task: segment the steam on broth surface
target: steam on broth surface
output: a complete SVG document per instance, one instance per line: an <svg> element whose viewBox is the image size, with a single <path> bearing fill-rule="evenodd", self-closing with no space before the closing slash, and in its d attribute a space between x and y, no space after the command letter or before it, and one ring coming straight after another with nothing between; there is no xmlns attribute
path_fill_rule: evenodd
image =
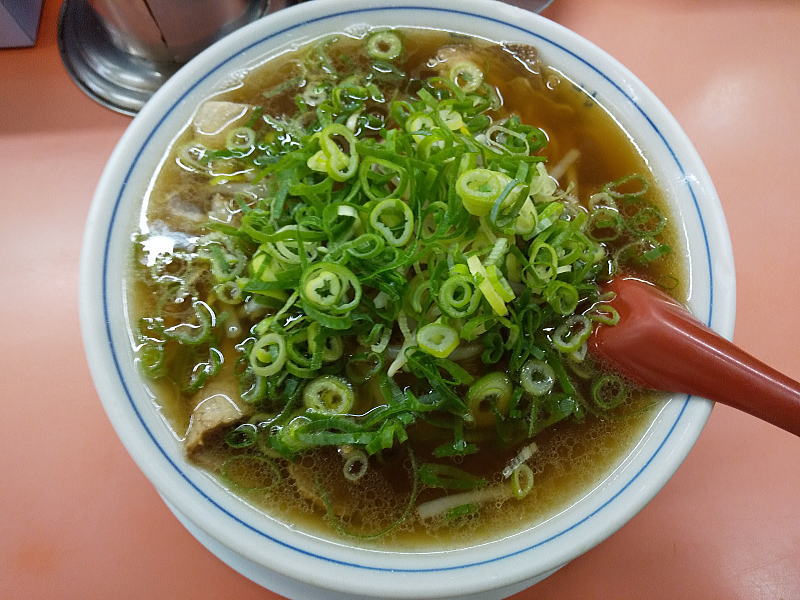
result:
<svg viewBox="0 0 800 600"><path fill-rule="evenodd" d="M341 35L316 42L251 70L238 86L206 101L172 148L143 207L143 227L134 237L131 326L140 366L151 383L154 397L191 459L248 502L299 528L371 546L399 549L465 546L515 531L546 518L601 480L634 444L659 405L657 394L635 388L586 357L586 338L594 325L613 326L615 318L598 286L615 273L632 273L683 297L682 264L665 205L642 156L624 131L588 93L540 61L533 47L497 44L437 30L374 31L362 39Z"/></svg>

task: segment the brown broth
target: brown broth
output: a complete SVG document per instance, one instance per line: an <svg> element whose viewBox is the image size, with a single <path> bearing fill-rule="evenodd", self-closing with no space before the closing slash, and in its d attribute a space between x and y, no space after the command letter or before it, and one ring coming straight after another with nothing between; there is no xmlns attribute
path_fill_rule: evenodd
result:
<svg viewBox="0 0 800 600"><path fill-rule="evenodd" d="M332 449L311 451L294 466L281 459L267 465L252 451L231 451L219 438L194 459L226 483L224 469L235 469L237 481L249 480L254 490L231 485L233 491L257 507L299 529L330 537L345 530L344 538L357 544L394 549L427 549L468 546L512 533L548 518L600 482L634 445L661 403L658 395L633 389L629 402L602 418L589 416L584 423L564 422L536 436L539 451L528 461L535 478L534 490L523 499L484 505L477 513L449 521L442 519L423 523L413 514L389 534L373 540L369 535L402 517L411 488L411 457L405 447L395 448L372 462L368 474L354 486L342 478L342 458ZM637 146L603 106L564 75L545 66L531 47L503 47L443 31L404 31L408 48L403 67L413 78L431 75L437 54L467 51L478 57L488 82L502 91L503 113L519 115L524 123L542 128L550 139L544 152L553 166L570 150L577 149L582 157L567 171L566 178L573 183L573 193L583 201L607 183L630 173L642 173L654 178ZM294 55L288 54L253 69L238 86L214 98L265 106L266 112L277 116L292 114L294 89L265 101L262 93L292 76ZM168 200L176 189L207 210L214 194L197 185L198 177L178 167L173 157L165 162L144 208L149 227L156 230L176 228ZM500 483L500 471L528 440L508 445L487 442L479 454L464 457L456 463L468 472L483 474L493 486ZM685 298L683 254L674 227L670 222L660 238L676 250L668 257L639 274L652 281L677 280L671 292L679 301ZM153 394L165 417L179 437L186 431L192 404L171 386L153 384ZM410 430L416 464L432 461L431 449L442 440L432 428L420 423ZM146 315L155 305L141 281L133 286L134 315ZM340 51L332 54L336 67L342 68L361 41L342 36ZM318 497L320 488L328 491L334 511L341 514L332 526ZM668 215L667 206L657 186L651 186L647 200ZM359 392L359 413L375 404L375 394L364 389ZM236 381L230 368L215 385L236 390ZM417 503L440 495L435 490L421 490ZM189 131L176 141L175 148L192 137ZM195 236L201 229L181 226L185 233ZM467 436L481 438L483 430L473 430ZM478 373L482 368L479 363L468 369ZM589 383L580 383L584 395ZM233 456L240 457L222 467Z"/></svg>

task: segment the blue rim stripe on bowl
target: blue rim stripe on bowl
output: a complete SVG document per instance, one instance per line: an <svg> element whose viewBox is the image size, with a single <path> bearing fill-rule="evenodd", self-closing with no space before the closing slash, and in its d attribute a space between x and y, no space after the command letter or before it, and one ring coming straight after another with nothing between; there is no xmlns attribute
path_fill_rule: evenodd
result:
<svg viewBox="0 0 800 600"><path fill-rule="evenodd" d="M247 523L221 506L202 491L172 459L158 442L137 408L122 371L117 354L111 330L107 289L108 285L108 261L111 238L122 196L135 166L155 133L179 103L201 83L233 59L270 39L314 22L361 13L379 11L428 11L454 14L487 21L511 28L551 45L581 62L599 75L631 103L652 128L669 152L682 175L696 209L704 238L709 279L709 304L706 322L709 326L713 318L714 284L711 253L706 228L694 188L675 152L655 123L634 99L603 71L572 51L542 35L515 24L498 19L460 10L422 6L389 6L358 9L338 12L307 20L267 35L248 45L219 63L196 81L179 97L159 120L147 136L135 156L119 188L112 211L104 246L102 277L102 296L106 335L117 375L130 405L143 428L162 455L182 478L203 498L239 524L273 542L304 555L344 566L376 571L419 573L449 571L490 564L538 548L578 527L599 513L629 488L654 460L674 431L685 412L691 396L687 395L674 422L663 439L642 467L609 499L590 513L563 530L545 539L515 551L484 560L446 567L423 569L386 568L349 562L307 551L280 540Z"/></svg>

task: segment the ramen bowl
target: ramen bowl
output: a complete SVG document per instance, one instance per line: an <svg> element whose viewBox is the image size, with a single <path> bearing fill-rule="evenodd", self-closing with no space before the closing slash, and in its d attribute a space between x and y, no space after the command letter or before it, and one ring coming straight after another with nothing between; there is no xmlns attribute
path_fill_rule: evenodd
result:
<svg viewBox="0 0 800 600"><path fill-rule="evenodd" d="M332 32L360 33L372 27L416 27L449 30L491 40L536 46L545 61L599 100L630 135L648 161L673 215L687 266L688 308L701 320L726 337L732 336L735 307L733 259L725 219L712 183L693 146L669 112L637 78L606 53L574 33L536 14L488 0L454 0L423 6L407 1L318 0L276 13L221 40L188 63L156 93L130 125L107 164L97 190L88 221L82 259L81 286L81 319L85 346L94 381L105 408L123 444L175 514L207 548L242 574L281 594L295 598L502 598L533 584L601 542L628 521L657 493L687 455L710 414L712 403L682 394L670 397L615 468L550 518L481 544L448 550L379 551L311 534L269 516L236 497L185 458L181 444L160 415L136 367L127 320L126 276L130 267L131 234L136 229L141 203L172 141L184 129L203 100L226 87L252 65Z"/></svg>

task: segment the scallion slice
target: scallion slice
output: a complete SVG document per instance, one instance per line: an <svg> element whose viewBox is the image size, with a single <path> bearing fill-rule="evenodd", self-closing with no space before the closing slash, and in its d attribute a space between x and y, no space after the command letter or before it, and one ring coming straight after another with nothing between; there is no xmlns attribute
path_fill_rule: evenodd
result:
<svg viewBox="0 0 800 600"><path fill-rule="evenodd" d="M530 269L528 273L531 286L535 288L543 288L556 278L559 260L556 250L550 245L542 241L536 241L531 245L530 252Z"/></svg>
<svg viewBox="0 0 800 600"><path fill-rule="evenodd" d="M483 83L484 79L484 74L477 65L470 61L460 61L452 66L450 70L450 78L464 93L470 93L478 90Z"/></svg>
<svg viewBox="0 0 800 600"><path fill-rule="evenodd" d="M551 390L556 380L556 376L552 367L547 363L541 360L531 359L524 364L520 372L520 383L525 390L534 396L543 396Z"/></svg>
<svg viewBox="0 0 800 600"><path fill-rule="evenodd" d="M333 263L314 263L303 272L300 282L300 295L305 304L319 311L336 314L346 314L355 308L361 300L362 288L358 278L345 266Z"/></svg>
<svg viewBox="0 0 800 600"><path fill-rule="evenodd" d="M508 413L509 403L512 397L513 387L507 375L501 372L492 372L473 382L467 393L467 405L473 424L479 427L489 426L495 424L495 413L505 417Z"/></svg>
<svg viewBox="0 0 800 600"><path fill-rule="evenodd" d="M254 345L250 353L250 364L255 375L264 377L268 377L277 373L282 369L287 359L287 352L286 341L284 337L278 333L272 332L265 335L259 338Z"/></svg>
<svg viewBox="0 0 800 600"><path fill-rule="evenodd" d="M255 131L250 127L237 127L228 132L226 139L226 147L230 150L245 151L250 150L255 146L256 135Z"/></svg>
<svg viewBox="0 0 800 600"><path fill-rule="evenodd" d="M216 323L216 315L209 305L205 302L199 300L195 300L192 305L196 323L183 322L163 330L164 335L184 345L195 346L203 343L209 340Z"/></svg>
<svg viewBox="0 0 800 600"><path fill-rule="evenodd" d="M592 310L585 314L590 320L607 325L614 326L619 322L620 318L619 312L610 304L598 304L592 308Z"/></svg>
<svg viewBox="0 0 800 600"><path fill-rule="evenodd" d="M508 313L508 309L502 296L498 292L489 280L488 274L485 268L477 256L470 256L467 261L468 266L473 277L477 283L480 290L495 313L500 316L504 316Z"/></svg>
<svg viewBox="0 0 800 600"><path fill-rule="evenodd" d="M533 472L529 466L523 463L514 469L511 475L510 481L510 485L512 493L517 499L521 499L528 495L533 488L534 480Z"/></svg>
<svg viewBox="0 0 800 600"><path fill-rule="evenodd" d="M480 303L481 295L476 288L474 281L471 277L459 273L452 275L441 284L437 298L438 304L442 311L449 316L455 318L462 318L473 314L477 309Z"/></svg>
<svg viewBox="0 0 800 600"><path fill-rule="evenodd" d="M469 490L485 486L487 480L475 476L461 469L448 465L432 463L423 463L418 470L418 477L421 483L430 487L458 490Z"/></svg>
<svg viewBox="0 0 800 600"><path fill-rule="evenodd" d="M598 407L604 410L612 410L621 404L627 398L627 388L621 378L615 375L610 374L606 374L597 379L591 386L591 395L594 402Z"/></svg>
<svg viewBox="0 0 800 600"><path fill-rule="evenodd" d="M568 318L556 328L552 335L552 342L554 347L561 353L568 354L576 351L588 338L592 331L592 323L590 319L583 315L573 315Z"/></svg>
<svg viewBox="0 0 800 600"><path fill-rule="evenodd" d="M379 202L370 212L369 221L372 228L382 236L390 246L404 246L410 241L414 228L414 217L410 207L402 199L390 198Z"/></svg>
<svg viewBox="0 0 800 600"><path fill-rule="evenodd" d="M460 343L459 335L455 328L439 323L430 323L421 327L417 332L417 343L422 351L438 358L445 358L451 354Z"/></svg>
<svg viewBox="0 0 800 600"><path fill-rule="evenodd" d="M326 170L331 179L341 182L351 178L357 171L359 159L356 147L357 142L353 132L343 125L335 123L328 126L318 134L322 153L322 157L317 158L318 164L324 164ZM348 147L343 149L344 144Z"/></svg>
<svg viewBox="0 0 800 600"><path fill-rule="evenodd" d="M317 378L308 383L303 390L303 402L306 407L314 412L331 415L341 415L348 414L353 408L355 397L352 387L344 378L331 375L325 375Z"/></svg>
<svg viewBox="0 0 800 600"><path fill-rule="evenodd" d="M549 305L560 315L568 315L574 311L577 306L580 296L575 286L569 283L559 280L554 280L549 283L544 291L544 296Z"/></svg>
<svg viewBox="0 0 800 600"><path fill-rule="evenodd" d="M506 185L510 182L511 178L502 173L483 168L477 168L466 171L460 175L456 183L456 192L460 197L464 207L470 214L477 216L485 216L489 214L495 202L503 191Z"/></svg>
<svg viewBox="0 0 800 600"><path fill-rule="evenodd" d="M399 57L403 49L402 41L397 33L390 31L378 31L370 35L367 39L365 46L367 54L372 58L380 60L390 61Z"/></svg>

